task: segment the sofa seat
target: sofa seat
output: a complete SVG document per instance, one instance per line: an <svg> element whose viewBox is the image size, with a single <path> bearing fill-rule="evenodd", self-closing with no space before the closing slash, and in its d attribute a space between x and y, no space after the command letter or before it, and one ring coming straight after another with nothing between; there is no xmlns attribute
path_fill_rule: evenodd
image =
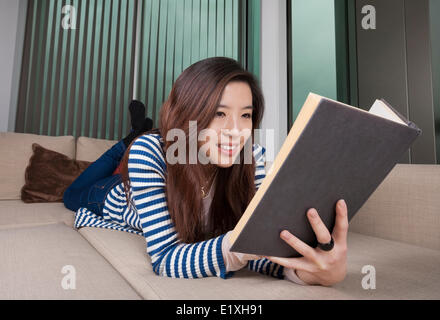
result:
<svg viewBox="0 0 440 320"><path fill-rule="evenodd" d="M35 203L27 204L20 200L2 200L0 207L0 230L3 229L15 228L29 226L33 226L63 222L68 226L73 227L74 219L74 212L66 208L63 203Z"/></svg>
<svg viewBox="0 0 440 320"><path fill-rule="evenodd" d="M281 300L292 299L440 299L440 251L351 232L348 236L347 276L345 280L331 287L313 286L301 286L285 280L280 280L248 270L240 270L231 278L226 280L214 277L198 279L176 279L157 276L153 271L146 249L145 239L141 236L107 229L82 228L78 231L108 260L144 299L277 299ZM363 274L361 269L367 265L374 266L376 274L376 288L367 290L362 287Z"/></svg>
<svg viewBox="0 0 440 320"><path fill-rule="evenodd" d="M4 229L0 229L0 272L1 276L0 291L0 299L140 299L140 297L110 264L77 232L63 223L50 224L28 227ZM70 279L75 276L74 289L63 288L62 283L66 276ZM66 266L73 266L74 269L68 269L62 270ZM65 279L64 284L73 284Z"/></svg>
<svg viewBox="0 0 440 320"><path fill-rule="evenodd" d="M56 137L17 133L0 133L0 152L3 156L0 160L1 175L0 188L0 299L188 299L429 299L440 299L440 210L440 165L397 165L350 222L348 242L348 273L345 280L331 287L313 286L302 286L246 270L240 270L230 279L225 280L213 277L201 279L174 279L157 276L152 270L144 237L124 232L93 228L73 229L74 213L64 207L63 203L22 203L20 191L24 184L25 170L32 152L32 143L36 142L48 149L60 152L77 160L94 161L117 141L112 141L82 137L76 139L72 136ZM62 275L61 268L66 265L74 265L77 275L76 290L65 290L61 288ZM363 266L374 266L376 273L376 289L366 290L362 288L362 279L368 275L362 273Z"/></svg>

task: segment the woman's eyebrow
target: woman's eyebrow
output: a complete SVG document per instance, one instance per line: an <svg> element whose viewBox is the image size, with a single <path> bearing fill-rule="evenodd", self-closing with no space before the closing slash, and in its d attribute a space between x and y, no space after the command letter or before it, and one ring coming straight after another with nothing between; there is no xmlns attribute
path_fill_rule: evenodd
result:
<svg viewBox="0 0 440 320"><path fill-rule="evenodd" d="M225 105L219 104L218 107L221 107L229 109L230 107ZM246 106L241 109L252 109L255 107L251 106Z"/></svg>

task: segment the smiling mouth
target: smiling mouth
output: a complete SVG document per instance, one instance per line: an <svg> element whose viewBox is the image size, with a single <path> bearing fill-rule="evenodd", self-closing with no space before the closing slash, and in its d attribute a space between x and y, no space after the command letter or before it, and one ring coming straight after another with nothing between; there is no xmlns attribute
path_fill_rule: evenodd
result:
<svg viewBox="0 0 440 320"><path fill-rule="evenodd" d="M239 144L231 145L233 144L217 144L218 147L224 150L234 150L239 147Z"/></svg>
<svg viewBox="0 0 440 320"><path fill-rule="evenodd" d="M235 154L239 149L240 145L238 144L217 144L217 146L221 154L223 154L229 156L229 157Z"/></svg>

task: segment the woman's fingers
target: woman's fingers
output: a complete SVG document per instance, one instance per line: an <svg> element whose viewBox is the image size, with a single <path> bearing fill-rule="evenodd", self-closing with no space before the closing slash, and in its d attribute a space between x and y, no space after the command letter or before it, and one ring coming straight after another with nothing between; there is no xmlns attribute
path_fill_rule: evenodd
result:
<svg viewBox="0 0 440 320"><path fill-rule="evenodd" d="M280 237L288 244L293 248L299 253L305 257L310 259L313 261L317 260L316 259L316 253L314 249L286 230L282 230Z"/></svg>
<svg viewBox="0 0 440 320"><path fill-rule="evenodd" d="M347 206L344 200L339 200L336 205L336 219L335 224L332 235L333 235L334 241L340 243L346 243L347 234L348 230L348 215Z"/></svg>
<svg viewBox="0 0 440 320"><path fill-rule="evenodd" d="M287 268L291 268L299 270L303 270L307 271L311 270L313 266L312 265L311 263L306 261L304 257L298 258L292 258L274 257L268 256L266 258L273 262L283 266Z"/></svg>
<svg viewBox="0 0 440 320"><path fill-rule="evenodd" d="M317 211L317 210L313 208L307 211L308 218L313 230L316 234L317 240L320 243L327 243L331 241L331 235L329 231L321 219Z"/></svg>

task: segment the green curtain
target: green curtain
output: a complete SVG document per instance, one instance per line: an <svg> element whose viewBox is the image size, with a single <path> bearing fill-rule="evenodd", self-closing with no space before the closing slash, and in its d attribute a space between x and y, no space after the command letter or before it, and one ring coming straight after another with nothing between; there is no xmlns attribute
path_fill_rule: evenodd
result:
<svg viewBox="0 0 440 320"><path fill-rule="evenodd" d="M139 60L139 67L136 80L137 90L137 98L145 103L147 107L147 114L157 124L159 111L162 104L167 98L174 82L183 70L199 60L215 56L224 56L236 59L258 76L259 68L259 56L252 52L247 55L246 46L247 22L246 17L250 13L253 20L249 23L253 28L248 40L248 46L259 48L259 42L254 39L259 36L259 1L251 1L229 0L146 0L141 2L141 22ZM255 64L254 59L258 59L257 68ZM248 67L248 57L250 62Z"/></svg>
<svg viewBox="0 0 440 320"><path fill-rule="evenodd" d="M119 140L130 130L127 106L133 97L145 103L148 115L157 124L158 111L170 92L172 84L183 70L196 61L213 56L227 56L237 60L259 78L259 42L260 0L253 0L29 0L15 132L19 132L58 136L62 135L85 136L104 139ZM61 24L66 15L62 10L67 4L76 8L76 29L64 29Z"/></svg>
<svg viewBox="0 0 440 320"><path fill-rule="evenodd" d="M261 81L260 68L260 42L261 10L261 0L251 0L247 2L247 7L244 15L247 20L245 25L246 29L247 41L247 45L243 47L247 50L247 54L245 51L242 55L246 57L246 66L247 70L255 75L259 81Z"/></svg>
<svg viewBox="0 0 440 320"><path fill-rule="evenodd" d="M126 107L132 96L132 87L135 27L136 23L136 0L114 0L110 1L96 0L29 0L21 79L17 109L16 132L22 132L56 136L61 135L86 136L98 138L117 139L127 132L128 120L126 116ZM61 9L66 5L72 5L76 10L76 29L64 29L61 22L66 16Z"/></svg>

